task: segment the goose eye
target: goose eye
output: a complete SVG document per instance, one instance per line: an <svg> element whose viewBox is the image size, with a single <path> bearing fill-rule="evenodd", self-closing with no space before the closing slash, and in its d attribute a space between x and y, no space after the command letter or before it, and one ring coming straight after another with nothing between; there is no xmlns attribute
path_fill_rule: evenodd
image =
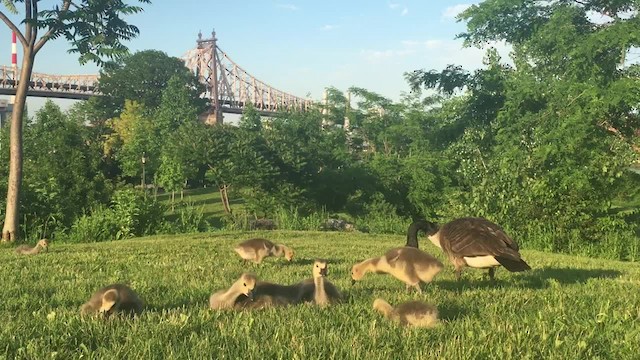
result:
<svg viewBox="0 0 640 360"><path fill-rule="evenodd" d="M242 283L244 284L242 285L246 287L247 286L246 283Z"/></svg>

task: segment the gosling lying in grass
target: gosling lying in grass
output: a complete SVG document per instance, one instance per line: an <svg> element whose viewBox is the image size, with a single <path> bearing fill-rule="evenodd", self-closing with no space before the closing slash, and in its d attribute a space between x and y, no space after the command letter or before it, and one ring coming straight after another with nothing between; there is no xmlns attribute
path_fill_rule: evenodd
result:
<svg viewBox="0 0 640 360"><path fill-rule="evenodd" d="M232 285L229 289L216 292L211 295L209 301L210 308L216 310L232 308L240 296L245 296L253 301L254 291L256 285L257 279L255 275L247 273L243 273L239 279L235 282Z"/></svg>
<svg viewBox="0 0 640 360"><path fill-rule="evenodd" d="M17 254L30 255L34 255L39 253L43 250L47 251L48 253L48 246L49 244L47 239L42 239L38 241L34 248L28 245L22 245L18 246L15 250Z"/></svg>
<svg viewBox="0 0 640 360"><path fill-rule="evenodd" d="M331 304L338 302L342 299L342 296L338 289L330 282L326 278L328 271L327 261L318 259L314 263L313 271L314 289L314 302L321 307L325 307Z"/></svg>
<svg viewBox="0 0 640 360"><path fill-rule="evenodd" d="M444 268L443 264L436 258L416 248L410 247L399 247L390 250L383 256L365 260L353 266L351 274L353 283L361 279L367 272L387 273L405 283L408 290L414 288L421 294L420 282L429 283Z"/></svg>
<svg viewBox="0 0 640 360"><path fill-rule="evenodd" d="M313 281L306 280L299 283L290 285L283 285L261 281L257 282L254 292L253 299L242 295L238 297L234 305L235 309L260 309L299 304L303 298L312 298L314 290Z"/></svg>
<svg viewBox="0 0 640 360"><path fill-rule="evenodd" d="M102 288L95 292L87 302L81 306L80 310L83 315L93 313L108 316L117 313L123 313L129 315L136 315L141 313L143 309L143 303L135 291L126 285L122 284L113 284Z"/></svg>
<svg viewBox="0 0 640 360"><path fill-rule="evenodd" d="M383 314L388 319L398 323L403 326L420 327L435 327L438 323L438 311L435 306L418 301L405 302L395 307L393 307L383 299L378 298L373 301L373 308Z"/></svg>
<svg viewBox="0 0 640 360"><path fill-rule="evenodd" d="M283 256L289 261L291 261L294 255L294 251L290 248L281 244L275 244L268 240L260 238L254 238L242 242L235 247L234 251L238 253L243 260L252 261L257 264L261 263L264 258L270 256L274 256L278 257Z"/></svg>

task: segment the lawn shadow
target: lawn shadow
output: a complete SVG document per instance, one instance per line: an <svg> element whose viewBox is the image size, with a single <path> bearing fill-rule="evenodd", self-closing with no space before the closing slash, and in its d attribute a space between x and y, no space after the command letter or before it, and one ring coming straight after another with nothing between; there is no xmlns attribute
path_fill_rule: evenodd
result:
<svg viewBox="0 0 640 360"><path fill-rule="evenodd" d="M547 267L545 268L535 269L522 276L522 280L528 288L546 288L549 284L549 280L553 280L563 285L578 284L584 284L590 279L616 278L622 274L620 271L608 269L587 269L565 268Z"/></svg>
<svg viewBox="0 0 640 360"><path fill-rule="evenodd" d="M503 279L497 278L493 281L486 279L479 280L462 278L460 281L454 280L434 280L434 284L440 289L459 292L469 289L498 289L508 287L523 287L535 289L540 289L548 287L550 282L556 282L563 285L578 284L585 284L589 279L602 278L615 278L622 274L620 271L608 269L585 269L548 267L536 269L516 275L509 279Z"/></svg>
<svg viewBox="0 0 640 360"><path fill-rule="evenodd" d="M423 285L423 290L430 286L434 286L439 289L458 292L462 292L466 290L473 289L492 289L501 288L510 283L504 280L496 279L493 281L486 279L476 280L478 279L465 279L464 277L460 280L436 280L432 283L428 285Z"/></svg>
<svg viewBox="0 0 640 360"><path fill-rule="evenodd" d="M463 307L456 304L449 303L443 302L442 304L438 304L437 309L438 307L438 315L441 320L446 321L455 321L468 316L471 315L468 307ZM479 312L474 307L474 313L476 314Z"/></svg>

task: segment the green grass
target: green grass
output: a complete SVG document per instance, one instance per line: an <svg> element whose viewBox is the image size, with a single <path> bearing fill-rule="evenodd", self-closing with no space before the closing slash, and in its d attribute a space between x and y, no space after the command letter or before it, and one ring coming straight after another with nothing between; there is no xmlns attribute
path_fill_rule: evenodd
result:
<svg viewBox="0 0 640 360"><path fill-rule="evenodd" d="M83 358L96 359L238 359L349 359L425 359L429 358L456 359L484 358L507 359L637 359L640 340L640 265L523 250L523 256L535 270L513 274L500 268L495 285L486 280L479 270L466 270L462 282L455 282L451 265L419 294L405 292L403 284L387 275L370 274L354 286L350 284L349 271L353 263L404 243L404 237L340 233L278 231L274 232L235 232L142 238L116 242L73 245L53 244L49 253L28 257L19 257L10 249L0 248L1 274L0 289L0 358L13 359ZM264 280L290 284L311 276L311 260L317 257L329 258L329 279L347 294L349 302L322 310L311 305L243 312L208 310L207 305L210 292L229 286L244 270L251 270ZM147 302L147 311L139 318L131 320L119 318L104 320L79 317L78 307L99 287L114 282L128 282ZM443 324L436 329L404 329L386 321L370 308L374 297L383 297L393 304L417 298L438 305ZM256 234L285 243L296 249L296 258L289 264L281 258L268 258L259 266L242 264L231 249L233 244ZM423 249L443 259L439 250L423 241Z"/></svg>
<svg viewBox="0 0 640 360"><path fill-rule="evenodd" d="M181 201L180 193L176 191L175 198L176 204L173 213L171 210L171 193L169 192L158 194L158 201L167 206L167 218L170 220L177 218L179 210L187 206L193 206L203 211L204 219L214 226L221 227L221 219L225 214L220 198L220 194L218 189L214 187L207 188L198 188L185 190ZM232 210L236 211L242 208L243 200L238 198L231 195L229 200Z"/></svg>

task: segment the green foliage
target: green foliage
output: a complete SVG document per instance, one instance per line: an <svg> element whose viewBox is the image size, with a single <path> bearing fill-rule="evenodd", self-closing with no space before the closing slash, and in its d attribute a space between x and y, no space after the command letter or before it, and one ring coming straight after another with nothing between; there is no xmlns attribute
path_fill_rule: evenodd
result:
<svg viewBox="0 0 640 360"><path fill-rule="evenodd" d="M75 242L93 242L124 239L138 236L156 234L163 226L163 214L165 210L160 204L151 197L145 196L140 192L129 189L120 189L115 192L110 207L99 206L93 209L90 214L79 216L71 227L66 241Z"/></svg>
<svg viewBox="0 0 640 360"><path fill-rule="evenodd" d="M100 65L104 65L105 61L116 60L129 52L122 42L136 37L140 33L138 28L125 22L122 16L131 15L142 12L142 7L128 4L121 0L81 0L75 1L71 7L71 1L63 1L57 6L50 10L42 10L37 14L40 18L29 13L25 15L25 23L36 20L34 25L38 28L48 29L45 39L65 38L73 45L69 52L79 54L80 63L94 62ZM32 1L26 0L25 5L26 11L32 11ZM15 3L9 5L5 4L12 12L16 10ZM149 4L150 0L137 0L143 4Z"/></svg>
<svg viewBox="0 0 640 360"><path fill-rule="evenodd" d="M154 122L161 138L167 137L179 129L183 124L190 123L194 123L198 121L198 116L204 109L205 104L200 97L201 86L194 86L189 82L190 78L185 79L184 75L175 74L168 81L166 87L163 91L161 101L156 112Z"/></svg>
<svg viewBox="0 0 640 360"><path fill-rule="evenodd" d="M113 240L117 240L120 233L120 225L113 209L102 206L93 209L90 214L83 214L76 219L72 225L66 237L58 236L71 243L97 242Z"/></svg>
<svg viewBox="0 0 640 360"><path fill-rule="evenodd" d="M136 53L123 59L121 63L102 69L99 80L98 88L103 95L99 99L99 108L110 114L109 117L118 116L124 108L125 100L135 101L143 105L150 113L161 107L163 93L180 95L177 101L184 101L184 92L190 96L187 100L191 103L198 102L197 110L205 106L204 100L196 100L203 91L203 86L194 75L184 65L183 61L174 57L169 57L165 52L154 50L144 50ZM166 98L164 108L170 105L171 99ZM163 110L163 116L172 115Z"/></svg>
<svg viewBox="0 0 640 360"><path fill-rule="evenodd" d="M30 228L37 227L44 227L44 222L51 218L56 219L57 225L68 226L72 223L76 215L97 204L106 201L110 192L108 183L99 170L99 149L86 142L88 131L84 126L68 119L53 102L49 101L37 113L34 121L27 124L24 131L25 143L25 159L21 211L30 223L22 225ZM40 236L49 236L57 227L53 224L49 224L47 233Z"/></svg>

